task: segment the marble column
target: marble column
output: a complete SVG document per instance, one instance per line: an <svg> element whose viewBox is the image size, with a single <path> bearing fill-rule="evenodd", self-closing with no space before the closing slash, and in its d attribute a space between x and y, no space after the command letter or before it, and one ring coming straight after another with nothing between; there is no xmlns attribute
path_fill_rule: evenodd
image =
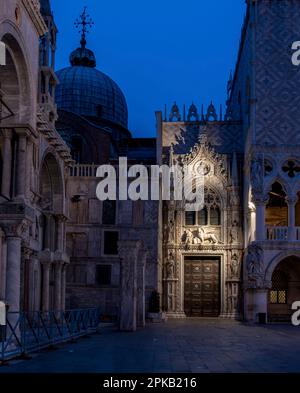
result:
<svg viewBox="0 0 300 393"><path fill-rule="evenodd" d="M3 131L2 129L3 145L3 167L2 180L1 189L2 194L5 198L10 199L11 177L12 155L12 145L11 147L12 130L10 129L4 129Z"/></svg>
<svg viewBox="0 0 300 393"><path fill-rule="evenodd" d="M261 201L257 202L256 203L256 241L261 241L265 240L266 236L265 216L265 203Z"/></svg>
<svg viewBox="0 0 300 393"><path fill-rule="evenodd" d="M42 265L43 275L43 279L42 298L42 309L44 312L48 312L49 311L50 291L50 271L51 263L49 262L43 262Z"/></svg>
<svg viewBox="0 0 300 393"><path fill-rule="evenodd" d="M9 306L9 312L20 312L20 299L21 277L21 239L22 238L8 235L7 240L7 257L6 280L6 301Z"/></svg>
<svg viewBox="0 0 300 393"><path fill-rule="evenodd" d="M33 161L33 142L30 140L29 139L27 144L26 159L26 189L25 194L26 192L26 198L29 200L32 187L33 186L32 181Z"/></svg>
<svg viewBox="0 0 300 393"><path fill-rule="evenodd" d="M51 250L51 240L52 222L51 215L49 214L45 214L45 218L44 233L44 249L47 250Z"/></svg>
<svg viewBox="0 0 300 393"><path fill-rule="evenodd" d="M28 260L29 266L29 272L28 270L29 278L29 298L28 303L29 307L29 311L39 311L38 306L37 297L38 293L37 295L38 288L36 287L35 276L35 268L38 263L37 259L35 255L32 255L29 261ZM39 295L40 297L40 292Z"/></svg>
<svg viewBox="0 0 300 393"><path fill-rule="evenodd" d="M64 224L66 219L64 215L58 215L56 216L57 224L56 245L56 249L62 252L64 252L64 240L65 232L64 228L65 224Z"/></svg>
<svg viewBox="0 0 300 393"><path fill-rule="evenodd" d="M66 273L67 265L63 265L62 267L61 276L61 310L64 311L65 311L66 295Z"/></svg>
<svg viewBox="0 0 300 393"><path fill-rule="evenodd" d="M62 266L60 262L56 262L55 265L55 274L54 293L54 307L55 311L61 311L61 289L62 279L61 281Z"/></svg>
<svg viewBox="0 0 300 393"><path fill-rule="evenodd" d="M145 272L147 257L147 250L143 248L141 248L138 254L137 267L137 326L140 327L145 327L146 321L145 297Z"/></svg>
<svg viewBox="0 0 300 393"><path fill-rule="evenodd" d="M17 160L16 182L17 184L17 197L23 199L24 199L26 190L25 191L26 181L26 159L27 137L27 133L22 131L18 133L18 139Z"/></svg>
<svg viewBox="0 0 300 393"><path fill-rule="evenodd" d="M289 200L288 203L288 240L291 241L295 241L296 239L296 223L295 212L295 208L297 201L295 200Z"/></svg>
<svg viewBox="0 0 300 393"><path fill-rule="evenodd" d="M140 241L133 241L126 240L122 241L119 241L119 254L121 261L120 307L120 331L135 331L137 327L136 315L137 307L137 258L140 246Z"/></svg>

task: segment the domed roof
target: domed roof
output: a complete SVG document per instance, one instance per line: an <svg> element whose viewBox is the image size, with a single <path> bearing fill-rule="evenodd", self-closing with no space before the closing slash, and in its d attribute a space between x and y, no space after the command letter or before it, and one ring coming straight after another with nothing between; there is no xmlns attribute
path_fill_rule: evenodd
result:
<svg viewBox="0 0 300 393"><path fill-rule="evenodd" d="M81 15L82 21L77 24L83 24L84 29L81 40L81 47L72 52L70 56L71 67L64 68L56 73L60 82L56 89L56 102L59 109L75 113L82 116L90 117L94 117L98 120L106 120L121 126L127 129L128 125L128 112L126 100L120 88L110 77L96 69L96 59L94 53L90 50L86 48L86 41L85 37L87 21L87 16L86 11Z"/></svg>
<svg viewBox="0 0 300 393"><path fill-rule="evenodd" d="M79 65L65 68L57 72L57 75L60 83L57 87L56 92L56 102L59 109L75 113L82 116L95 117L113 122L127 128L128 124L128 112L126 100L121 90L113 80L105 74L91 67Z"/></svg>

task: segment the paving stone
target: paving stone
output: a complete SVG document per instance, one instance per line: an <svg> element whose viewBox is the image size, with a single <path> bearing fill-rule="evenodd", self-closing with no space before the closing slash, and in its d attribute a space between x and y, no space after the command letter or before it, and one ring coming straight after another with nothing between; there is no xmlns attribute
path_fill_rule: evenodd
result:
<svg viewBox="0 0 300 393"><path fill-rule="evenodd" d="M79 340L77 344L68 344L61 346L58 350L53 352L43 351L36 355L29 361L11 362L9 366L0 368L0 373L21 373L68 372L72 373L85 372L123 373L136 372L151 372L160 373L179 372L204 373L235 372L239 373L250 372L269 372L273 373L294 372L300 372L299 354L300 350L300 330L288 325L264 326L246 325L234 321L212 320L188 320L170 321L164 324L154 325L147 325L144 330L139 330L134 334L121 333L114 330L104 330L102 335L96 335L88 340Z"/></svg>

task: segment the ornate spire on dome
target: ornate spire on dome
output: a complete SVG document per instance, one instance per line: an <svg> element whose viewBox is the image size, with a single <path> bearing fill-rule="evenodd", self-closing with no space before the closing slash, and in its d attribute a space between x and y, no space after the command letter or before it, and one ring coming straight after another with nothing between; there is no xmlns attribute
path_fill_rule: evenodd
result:
<svg viewBox="0 0 300 393"><path fill-rule="evenodd" d="M72 66L81 66L92 67L92 68L96 67L96 59L94 53L90 50L86 48L86 33L87 35L94 24L92 19L87 12L87 7L84 7L84 10L78 20L77 18L74 24L81 34L81 42L80 40L81 47L72 52L70 56L70 62Z"/></svg>

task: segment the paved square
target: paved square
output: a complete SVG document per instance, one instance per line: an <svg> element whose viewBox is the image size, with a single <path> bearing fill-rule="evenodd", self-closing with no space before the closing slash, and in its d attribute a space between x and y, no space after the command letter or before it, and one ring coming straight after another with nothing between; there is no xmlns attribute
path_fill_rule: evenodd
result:
<svg viewBox="0 0 300 393"><path fill-rule="evenodd" d="M287 325L252 326L236 322L223 320L189 320L170 321L163 324L149 325L143 330L133 333L121 333L112 328L104 328L102 334L81 339L77 343L64 345L55 351L44 351L34 356L32 360L11 362L9 366L0 367L0 373L21 372L41 373L45 372L58 373L64 372L71 373L89 372L93 373L140 372L189 372L193 373L238 372L269 372L274 373L287 372L300 373L299 355L300 351L300 328Z"/></svg>

